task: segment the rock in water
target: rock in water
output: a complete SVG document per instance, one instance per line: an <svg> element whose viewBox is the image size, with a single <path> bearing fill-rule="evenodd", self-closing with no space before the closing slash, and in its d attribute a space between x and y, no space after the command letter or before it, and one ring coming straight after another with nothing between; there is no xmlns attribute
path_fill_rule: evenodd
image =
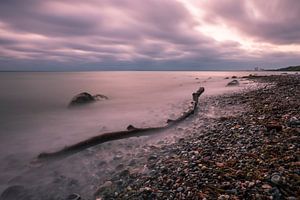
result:
<svg viewBox="0 0 300 200"><path fill-rule="evenodd" d="M239 81L237 80L233 80L226 85L228 86L235 86L239 85Z"/></svg>
<svg viewBox="0 0 300 200"><path fill-rule="evenodd" d="M95 101L95 98L90 94L86 92L83 92L73 97L69 105L78 105L88 103Z"/></svg>
<svg viewBox="0 0 300 200"><path fill-rule="evenodd" d="M104 99L108 99L108 97L104 95L99 94L95 95L94 96L86 92L83 92L73 97L69 105L70 106L78 105L82 105L88 103L95 102L93 101Z"/></svg>

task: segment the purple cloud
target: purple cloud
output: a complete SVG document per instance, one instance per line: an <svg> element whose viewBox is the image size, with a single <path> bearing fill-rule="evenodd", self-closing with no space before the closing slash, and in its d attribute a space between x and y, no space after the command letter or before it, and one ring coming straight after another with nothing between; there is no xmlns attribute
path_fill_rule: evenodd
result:
<svg viewBox="0 0 300 200"><path fill-rule="evenodd" d="M203 4L201 6L205 7L206 15L206 19L213 23L224 23L233 29L237 30L241 33L259 40L265 42L265 41L276 44L300 44L300 2L297 0L282 0L266 1L254 0L250 1L228 0L221 1L213 0L211 1L207 1Z"/></svg>
<svg viewBox="0 0 300 200"><path fill-rule="evenodd" d="M26 1L18 0L1 0L0 5L0 70L22 70L33 69L44 70L119 69L189 69L251 68L258 63L265 63L269 65L279 64L274 52L266 52L262 50L256 52L245 49L240 41L216 41L213 36L202 33L199 29L206 25L218 26L218 24L225 24L245 36L274 45L279 45L299 44L299 14L299 4L296 0L280 1L274 1L271 7L259 1L239 1L235 0L221 1L208 1L196 4L195 10L205 10L202 20L196 17L185 4L176 0L149 0L145 1L131 0L91 0L87 1L75 0L71 1L51 0L30 0ZM284 57L284 64L293 64L299 57L299 51L290 50L286 52L277 52Z"/></svg>

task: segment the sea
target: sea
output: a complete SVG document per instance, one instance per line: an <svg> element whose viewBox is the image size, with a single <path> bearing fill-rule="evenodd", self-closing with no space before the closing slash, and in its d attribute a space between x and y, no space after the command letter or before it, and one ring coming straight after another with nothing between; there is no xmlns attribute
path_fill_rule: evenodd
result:
<svg viewBox="0 0 300 200"><path fill-rule="evenodd" d="M0 194L8 187L14 185L22 185L42 192L44 187L58 195L66 195L73 192L79 192L87 194L94 190L101 181L102 176L97 174L98 165L96 161L103 161L103 156L113 157L125 149L120 148L126 144L118 142L111 142L105 146L101 155L91 158L81 155L74 156L67 159L45 164L37 164L36 159L41 152L51 152L103 133L124 130L130 124L140 128L165 125L167 119L173 119L179 116L189 105L192 99L191 94L200 87L205 87L205 91L201 98L233 92L242 89L251 83L243 79L238 87L226 87L227 83L232 80L232 76L242 77L251 74L269 74L274 72L224 71L103 71L101 72L0 72L0 184ZM82 92L87 92L94 95L99 94L107 96L108 100L101 100L82 106L70 108L68 105L72 97ZM66 180L75 180L75 186L69 186ZM134 152L138 146L135 141L135 146L130 145ZM110 164L110 168L116 167ZM117 149L121 149L118 153Z"/></svg>

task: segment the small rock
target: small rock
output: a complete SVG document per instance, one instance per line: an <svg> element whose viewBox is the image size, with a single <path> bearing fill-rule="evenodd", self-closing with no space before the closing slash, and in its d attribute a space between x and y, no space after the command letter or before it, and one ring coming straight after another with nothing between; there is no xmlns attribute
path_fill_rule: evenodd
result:
<svg viewBox="0 0 300 200"><path fill-rule="evenodd" d="M148 159L149 160L156 160L157 158L157 156L155 155L150 155Z"/></svg>
<svg viewBox="0 0 300 200"><path fill-rule="evenodd" d="M127 128L128 132L129 131L137 130L137 128L132 125L128 125Z"/></svg>
<svg viewBox="0 0 300 200"><path fill-rule="evenodd" d="M123 156L121 155L117 155L115 156L114 156L113 160L119 160L123 158Z"/></svg>
<svg viewBox="0 0 300 200"><path fill-rule="evenodd" d="M183 188L182 187L178 187L177 190L177 192L182 192L183 190Z"/></svg>
<svg viewBox="0 0 300 200"><path fill-rule="evenodd" d="M220 195L218 198L218 200L226 200L230 198L230 196L228 195Z"/></svg>
<svg viewBox="0 0 300 200"><path fill-rule="evenodd" d="M127 186L127 190L130 191L132 190L131 186Z"/></svg>
<svg viewBox="0 0 300 200"><path fill-rule="evenodd" d="M74 193L70 195L69 195L66 200L81 200L81 196L78 194Z"/></svg>
<svg viewBox="0 0 300 200"><path fill-rule="evenodd" d="M233 189L229 190L225 190L226 193L231 194L237 194L237 192L238 194L237 189Z"/></svg>
<svg viewBox="0 0 300 200"><path fill-rule="evenodd" d="M139 191L142 192L146 191L150 191L153 190L149 187L142 187L144 188L140 188Z"/></svg>
<svg viewBox="0 0 300 200"><path fill-rule="evenodd" d="M271 122L265 125L267 129L267 131L277 130L275 131L279 132L282 131L282 127L279 123L275 122Z"/></svg>
<svg viewBox="0 0 300 200"><path fill-rule="evenodd" d="M224 163L216 162L216 166L221 168L224 167Z"/></svg>
<svg viewBox="0 0 300 200"><path fill-rule="evenodd" d="M295 117L293 117L289 120L288 125L291 127L300 127L300 120L299 120Z"/></svg>
<svg viewBox="0 0 300 200"><path fill-rule="evenodd" d="M271 186L267 184L263 184L261 187L264 189L271 189L272 187Z"/></svg>
<svg viewBox="0 0 300 200"><path fill-rule="evenodd" d="M281 176L277 174L273 175L272 174L271 181L271 182L277 185L279 184L281 180Z"/></svg>
<svg viewBox="0 0 300 200"><path fill-rule="evenodd" d="M249 182L248 187L253 187L255 184L255 182Z"/></svg>
<svg viewBox="0 0 300 200"><path fill-rule="evenodd" d="M228 86L235 86L239 85L239 81L237 80L233 80L226 85Z"/></svg>

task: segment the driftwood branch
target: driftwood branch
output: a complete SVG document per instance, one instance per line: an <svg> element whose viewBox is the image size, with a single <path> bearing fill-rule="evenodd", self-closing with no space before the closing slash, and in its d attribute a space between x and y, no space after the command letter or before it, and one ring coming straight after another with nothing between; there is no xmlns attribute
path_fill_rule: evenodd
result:
<svg viewBox="0 0 300 200"><path fill-rule="evenodd" d="M137 128L131 125L129 125L125 131L121 131L105 133L91 138L73 145L64 148L58 151L49 153L42 153L38 155L38 159L45 159L61 157L65 157L76 153L88 148L105 142L131 137L135 137L140 136L147 135L151 133L156 133L162 131L175 125L187 118L195 112L197 107L200 95L204 92L204 88L200 87L196 92L192 94L193 99L192 103L192 107L182 114L179 118L172 120L168 119L167 125L158 127L142 128Z"/></svg>

